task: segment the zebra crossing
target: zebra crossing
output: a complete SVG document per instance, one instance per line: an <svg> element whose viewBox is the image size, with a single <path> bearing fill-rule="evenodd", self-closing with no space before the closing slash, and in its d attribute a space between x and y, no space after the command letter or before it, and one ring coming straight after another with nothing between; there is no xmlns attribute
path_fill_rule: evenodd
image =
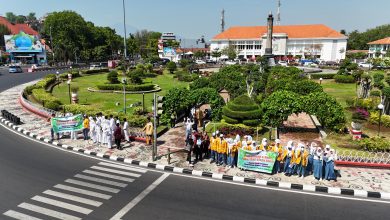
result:
<svg viewBox="0 0 390 220"><path fill-rule="evenodd" d="M123 189L147 172L147 170L120 165L107 162L99 162L99 163L75 175L71 178L66 179L63 183L56 184L50 189L46 190L40 194L34 196L27 201L23 202L16 207L3 213L3 216L9 217L9 219L28 220L60 219L65 220L79 220L93 212L97 208L101 206L104 202L109 200Z"/></svg>

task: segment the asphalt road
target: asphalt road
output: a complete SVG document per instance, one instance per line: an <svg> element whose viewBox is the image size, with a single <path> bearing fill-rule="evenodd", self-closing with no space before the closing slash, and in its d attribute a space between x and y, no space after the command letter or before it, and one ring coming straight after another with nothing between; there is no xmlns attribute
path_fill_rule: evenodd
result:
<svg viewBox="0 0 390 220"><path fill-rule="evenodd" d="M114 215L121 219L259 219L387 219L389 203L372 202L319 196L315 194L306 194L233 184L196 178L173 175L166 176L159 172L142 170L138 168L128 168L123 165L113 165L109 163L56 149L24 138L0 126L0 219L15 219L7 217L3 213L15 216L19 213L41 219L53 219L53 217L65 219L111 219ZM41 77L47 73L34 73L12 74L6 73L0 76L0 91L21 83Z"/></svg>

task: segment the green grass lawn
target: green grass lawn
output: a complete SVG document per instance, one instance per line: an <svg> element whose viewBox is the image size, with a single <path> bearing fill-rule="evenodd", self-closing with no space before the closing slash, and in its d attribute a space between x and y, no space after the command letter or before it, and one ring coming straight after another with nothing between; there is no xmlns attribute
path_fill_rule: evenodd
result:
<svg viewBox="0 0 390 220"><path fill-rule="evenodd" d="M75 86L79 87L78 98L79 96L79 103L85 105L89 105L102 110L123 111L123 94L103 93L92 93L87 90L88 87L93 87L98 84L102 84L106 82L107 72L106 74L102 74L87 76L82 77L73 79L71 86ZM157 94L161 95L165 95L167 91L173 88L189 86L187 82L181 82L173 78L174 74L165 73L162 75L160 75L155 78L148 78L144 79L144 83L149 83L158 84L162 90ZM53 95L58 98L59 98L62 103L67 104L69 103L68 85L65 83L63 83L53 89ZM142 102L142 94L127 94L126 97L128 107L131 103ZM145 94L145 106L148 111L151 111L152 107L153 93L148 93L150 94ZM119 102L121 105L116 107L115 102ZM131 113L132 109L126 110Z"/></svg>
<svg viewBox="0 0 390 220"><path fill-rule="evenodd" d="M337 83L333 80L323 80L322 86L325 92L332 96L336 98L336 99L344 108L347 121L347 126L350 126L352 112L347 108L346 101L349 98L353 98L357 97L356 94L356 84L349 84ZM327 144L329 144L337 149L349 149L355 151L360 151L357 146L352 140L352 136L348 134L344 135L345 134L338 134L329 132L327 138L323 141ZM363 127L363 133L368 136L372 137L376 135L378 130L377 126L369 124L370 123L366 122ZM381 127L383 131L380 135L390 139L390 129ZM369 74L373 74L371 71Z"/></svg>

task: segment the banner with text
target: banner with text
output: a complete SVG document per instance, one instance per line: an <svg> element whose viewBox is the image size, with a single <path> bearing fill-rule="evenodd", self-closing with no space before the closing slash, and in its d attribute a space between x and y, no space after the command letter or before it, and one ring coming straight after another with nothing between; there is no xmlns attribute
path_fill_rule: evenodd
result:
<svg viewBox="0 0 390 220"><path fill-rule="evenodd" d="M267 173L271 174L273 169L273 167L277 157L277 153L273 152L261 151L249 151L241 149L239 149L238 160L238 164L237 162L238 167L245 170L249 170Z"/></svg>
<svg viewBox="0 0 390 220"><path fill-rule="evenodd" d="M60 117L52 118L52 121L51 121L53 128L54 132L57 133L73 131L79 131L83 129L83 118L81 114L72 116L64 117Z"/></svg>

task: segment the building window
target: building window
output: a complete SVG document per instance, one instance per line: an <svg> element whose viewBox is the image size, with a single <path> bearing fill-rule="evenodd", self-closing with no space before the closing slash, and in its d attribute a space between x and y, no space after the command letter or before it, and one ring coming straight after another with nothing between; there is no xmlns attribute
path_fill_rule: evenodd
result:
<svg viewBox="0 0 390 220"><path fill-rule="evenodd" d="M261 45L255 45L255 50L261 50Z"/></svg>
<svg viewBox="0 0 390 220"><path fill-rule="evenodd" d="M249 50L253 50L253 45L246 45L246 49Z"/></svg>
<svg viewBox="0 0 390 220"><path fill-rule="evenodd" d="M238 50L244 50L245 49L245 45L238 45Z"/></svg>

